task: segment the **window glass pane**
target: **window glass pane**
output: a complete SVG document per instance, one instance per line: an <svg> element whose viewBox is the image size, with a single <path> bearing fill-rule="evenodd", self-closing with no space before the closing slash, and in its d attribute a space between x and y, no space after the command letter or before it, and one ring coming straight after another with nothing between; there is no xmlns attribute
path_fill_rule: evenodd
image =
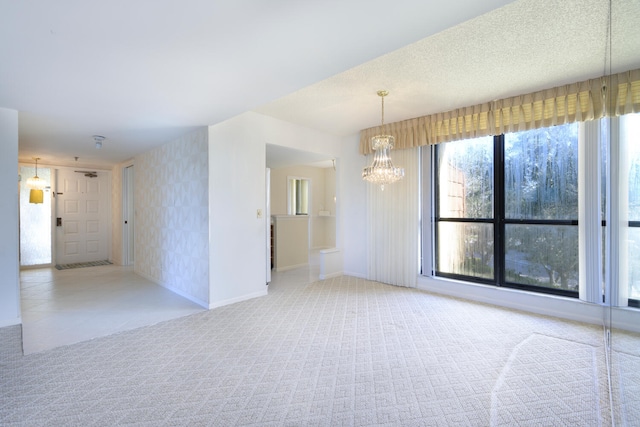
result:
<svg viewBox="0 0 640 427"><path fill-rule="evenodd" d="M601 184L601 214L603 219L606 218L607 190L606 188L607 184L607 165L609 161L610 135L610 118L606 117L600 120L600 162Z"/></svg>
<svg viewBox="0 0 640 427"><path fill-rule="evenodd" d="M299 179L295 178L288 178L288 215L308 215L309 211L309 180L303 178Z"/></svg>
<svg viewBox="0 0 640 427"><path fill-rule="evenodd" d="M438 168L439 216L443 218L493 218L492 200L493 188L493 137L482 138L445 143L438 146Z"/></svg>
<svg viewBox="0 0 640 427"><path fill-rule="evenodd" d="M508 282L574 291L578 291L578 226L572 226L513 225L508 223L505 230L506 251L505 258L505 277Z"/></svg>
<svg viewBox="0 0 640 427"><path fill-rule="evenodd" d="M513 219L578 219L578 123L507 134L505 136L505 217Z"/></svg>
<svg viewBox="0 0 640 427"><path fill-rule="evenodd" d="M493 252L493 225L484 223L468 223L438 222L438 245L437 252L438 272L464 275L489 279L493 279L494 275Z"/></svg>
<svg viewBox="0 0 640 427"><path fill-rule="evenodd" d="M623 136L625 140L623 144L626 150L624 155L629 163L625 172L628 172L628 221L640 221L640 114L624 115L622 121ZM623 172L622 178L625 177Z"/></svg>
<svg viewBox="0 0 640 427"><path fill-rule="evenodd" d="M621 256L621 271L628 271L628 299L640 300L640 251L640 228L638 224L640 218L640 114L629 114L621 117L621 138L620 142L621 160L620 186L622 191L628 195L625 206L621 206L621 218L626 219L621 226L621 233L622 245L626 240L626 254Z"/></svg>

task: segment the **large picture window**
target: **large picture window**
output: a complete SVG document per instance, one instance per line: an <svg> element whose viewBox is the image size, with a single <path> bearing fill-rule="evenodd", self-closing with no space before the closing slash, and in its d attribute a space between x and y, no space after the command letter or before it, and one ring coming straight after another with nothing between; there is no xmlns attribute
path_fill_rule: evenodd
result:
<svg viewBox="0 0 640 427"><path fill-rule="evenodd" d="M622 255L621 271L628 273L621 280L628 280L628 304L640 308L640 256L637 256L640 252L640 146L638 142L640 138L640 114L630 114L621 117L621 133L620 137L621 151L625 154L621 155L620 175L621 188L624 192L621 203L622 231L621 235L622 243Z"/></svg>
<svg viewBox="0 0 640 427"><path fill-rule="evenodd" d="M435 148L435 202L435 275L577 297L579 268L578 229L578 124L568 124L551 128L543 128L497 136L439 144Z"/></svg>

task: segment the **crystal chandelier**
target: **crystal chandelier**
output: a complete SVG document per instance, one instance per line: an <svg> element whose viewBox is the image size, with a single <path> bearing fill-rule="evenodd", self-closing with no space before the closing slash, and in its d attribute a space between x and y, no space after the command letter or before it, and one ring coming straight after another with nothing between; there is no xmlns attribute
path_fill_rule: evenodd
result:
<svg viewBox="0 0 640 427"><path fill-rule="evenodd" d="M371 138L371 147L374 152L374 159L372 165L364 168L362 174L363 179L372 183L380 185L383 192L385 184L391 184L398 181L404 177L404 168L396 167L393 165L389 154L390 150L393 149L395 138L390 135L381 134ZM381 90L376 93L381 97L382 105L382 113L381 128L384 133L384 97L388 95L388 91Z"/></svg>

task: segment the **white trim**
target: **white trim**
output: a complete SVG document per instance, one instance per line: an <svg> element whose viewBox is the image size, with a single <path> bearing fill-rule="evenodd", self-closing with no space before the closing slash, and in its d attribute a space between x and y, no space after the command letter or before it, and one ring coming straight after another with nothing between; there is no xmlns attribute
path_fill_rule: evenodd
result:
<svg viewBox="0 0 640 427"><path fill-rule="evenodd" d="M265 236L266 278L266 282L267 284L271 282L271 275L272 265L275 264L275 254L272 254L272 250L271 242L274 237L272 233L271 204L271 169L267 167L265 170L265 208L263 214L265 225Z"/></svg>
<svg viewBox="0 0 640 427"><path fill-rule="evenodd" d="M120 216L121 244L121 265L134 265L135 261L134 252L135 254L135 165L131 162L121 167L121 209ZM124 224L126 218L128 228ZM129 250L133 247L133 251Z"/></svg>
<svg viewBox="0 0 640 427"><path fill-rule="evenodd" d="M264 290L256 292L238 297L232 298L226 300L218 301L208 304L208 309L212 309L232 304L259 297L266 296L268 293L266 285Z"/></svg>

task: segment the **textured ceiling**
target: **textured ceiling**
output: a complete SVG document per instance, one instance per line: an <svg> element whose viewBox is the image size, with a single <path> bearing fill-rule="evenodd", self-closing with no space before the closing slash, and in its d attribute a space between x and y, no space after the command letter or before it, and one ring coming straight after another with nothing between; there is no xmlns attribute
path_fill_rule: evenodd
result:
<svg viewBox="0 0 640 427"><path fill-rule="evenodd" d="M608 69L617 72L640 67L640 3L636 0L614 0L612 18L613 62L605 61L609 56L607 34L609 21L607 0L521 0L404 47L305 88L269 104L256 108L258 112L313 128L346 135L380 124L380 102L376 93L378 89L386 89L390 92L385 101L385 123L454 109L600 76Z"/></svg>
<svg viewBox="0 0 640 427"><path fill-rule="evenodd" d="M615 71L640 67L640 3L636 0L613 0L612 29L612 50L607 52L608 0L521 0L449 1L397 0L392 4L382 0L323 1L253 0L214 2L207 0L152 0L93 2L32 0L23 2L0 0L0 107L20 110L20 159L28 161L36 154L49 164L69 164L76 155L84 166L107 167L175 138L197 127L217 123L250 110L337 135L350 135L380 122L380 106L376 91L383 88L391 91L386 103L386 121L396 121L598 76L610 67ZM102 150L95 150L92 137L95 133L107 136Z"/></svg>
<svg viewBox="0 0 640 427"><path fill-rule="evenodd" d="M181 0L112 0L108 1L48 0L0 0L0 107L19 110L20 158L28 160L34 155L42 157L44 163L63 164L78 156L83 165L107 166L169 141L199 126L215 124L459 23L506 4L512 0L450 0L445 4L421 0L395 0L392 5L386 0L317 1L281 0ZM93 134L107 136L101 151L94 150ZM386 26L385 19L402 25Z"/></svg>

